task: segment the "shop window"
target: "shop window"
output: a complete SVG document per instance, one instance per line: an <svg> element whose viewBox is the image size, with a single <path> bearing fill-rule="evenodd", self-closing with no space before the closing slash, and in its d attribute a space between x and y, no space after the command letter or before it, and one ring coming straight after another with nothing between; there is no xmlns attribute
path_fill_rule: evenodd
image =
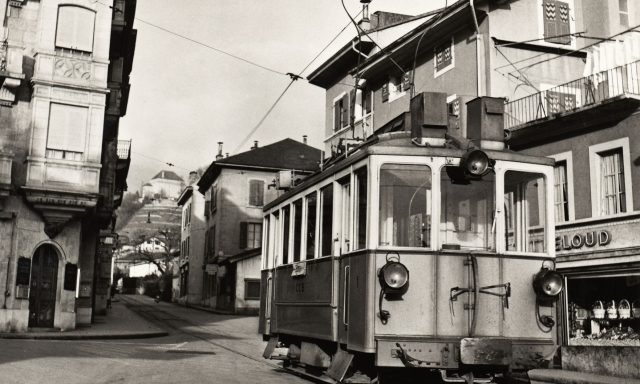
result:
<svg viewBox="0 0 640 384"><path fill-rule="evenodd" d="M260 288L261 288L259 279L244 279L244 293L245 291L244 300L260 300Z"/></svg>
<svg viewBox="0 0 640 384"><path fill-rule="evenodd" d="M379 245L384 246L430 247L431 209L431 172L429 167L425 165L414 165L384 164L380 170L380 204L379 233L380 241Z"/></svg>
<svg viewBox="0 0 640 384"><path fill-rule="evenodd" d="M297 262L301 260L301 252L302 218L302 201L303 200L299 199L292 204L294 221L293 224L293 262Z"/></svg>
<svg viewBox="0 0 640 384"><path fill-rule="evenodd" d="M567 45L571 44L570 10L569 3L556 0L542 0L542 12L544 36L544 40L550 43Z"/></svg>
<svg viewBox="0 0 640 384"><path fill-rule="evenodd" d="M321 205L320 220L321 220L320 229L320 256L329 256L333 254L332 246L334 241L333 232L333 183L325 187L320 190Z"/></svg>
<svg viewBox="0 0 640 384"><path fill-rule="evenodd" d="M631 182L629 172L630 168L629 149L629 141L627 137L609 142L596 145L589 147L591 176L591 189L593 207L592 208L592 213L594 217L610 215L633 211L632 202Z"/></svg>
<svg viewBox="0 0 640 384"><path fill-rule="evenodd" d="M306 237L306 259L313 259L315 255L316 233L317 202L317 194L314 192L306 197Z"/></svg>
<svg viewBox="0 0 640 384"><path fill-rule="evenodd" d="M368 198L367 167L358 169L355 173L355 185L356 189L355 193L356 199L354 207L356 211L354 215L356 219L355 226L356 224L355 233L356 233L355 240L354 249L361 249L366 248L367 230Z"/></svg>
<svg viewBox="0 0 640 384"><path fill-rule="evenodd" d="M333 100L333 132L337 132L349 126L349 113L348 109L349 105L349 93L344 93Z"/></svg>
<svg viewBox="0 0 640 384"><path fill-rule="evenodd" d="M597 277L592 274L588 276L572 276L567 278L567 294L568 310L567 317L569 345L604 346L640 346L640 273L636 272L623 275L602 275Z"/></svg>
<svg viewBox="0 0 640 384"><path fill-rule="evenodd" d="M89 9L77 6L69 5L62 5L58 7L58 15L55 48L68 49L75 51L91 53L93 50L94 28L95 20L95 12Z"/></svg>
<svg viewBox="0 0 640 384"><path fill-rule="evenodd" d="M475 180L468 184L452 184L444 166L441 172L441 200L440 235L443 248L454 248L481 250L495 250L495 240L493 232L493 221L495 209L495 178L493 174L488 174L480 180Z"/></svg>
<svg viewBox="0 0 640 384"><path fill-rule="evenodd" d="M504 178L504 186L505 190L504 199L505 230L506 250L516 252L544 253L547 249L546 228L546 197L545 180L543 174L515 171L506 171Z"/></svg>
<svg viewBox="0 0 640 384"><path fill-rule="evenodd" d="M628 1L629 0L619 0L619 16L620 26L624 28L628 28L630 24L629 16Z"/></svg>
<svg viewBox="0 0 640 384"><path fill-rule="evenodd" d="M454 46L452 37L451 40L435 48L434 53L434 77L437 77L442 74L455 67Z"/></svg>
<svg viewBox="0 0 640 384"><path fill-rule="evenodd" d="M85 150L86 138L86 134L88 123L88 108L63 104L51 103L48 126L46 154L46 158L72 160L81 161Z"/></svg>
<svg viewBox="0 0 640 384"><path fill-rule="evenodd" d="M253 249L261 247L262 237L262 223L241 222L240 235L240 244L239 248L244 249Z"/></svg>
<svg viewBox="0 0 640 384"><path fill-rule="evenodd" d="M259 207L263 206L264 202L264 181L260 180L250 180L249 185L249 205Z"/></svg>

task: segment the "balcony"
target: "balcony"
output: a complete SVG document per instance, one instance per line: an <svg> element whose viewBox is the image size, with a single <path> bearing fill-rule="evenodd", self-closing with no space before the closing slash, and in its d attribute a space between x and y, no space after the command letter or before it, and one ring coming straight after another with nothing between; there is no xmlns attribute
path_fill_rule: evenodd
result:
<svg viewBox="0 0 640 384"><path fill-rule="evenodd" d="M96 60L91 54L74 51L66 49L57 49L54 52L42 51L35 53L35 66L33 80L34 82L57 83L62 83L66 85L73 85L85 89L89 88L96 91L104 92L107 86L108 66L108 61Z"/></svg>
<svg viewBox="0 0 640 384"><path fill-rule="evenodd" d="M4 40L0 45L0 105L5 106L11 106L15 101L15 93L25 75L22 72L22 49L21 47L9 45L8 41Z"/></svg>
<svg viewBox="0 0 640 384"><path fill-rule="evenodd" d="M346 147L353 143L364 141L373 134L373 113L369 113L363 117L356 119L353 125L353 128L349 127L344 128L336 132L325 140L325 147L330 152L332 148L340 152L341 152L347 149Z"/></svg>
<svg viewBox="0 0 640 384"><path fill-rule="evenodd" d="M640 61L638 61L594 74L506 103L505 108L505 128L507 132L507 140L514 149L531 142L532 140L541 141L591 127L606 121L613 122L621 120L640 104Z"/></svg>
<svg viewBox="0 0 640 384"><path fill-rule="evenodd" d="M116 189L120 188L121 190L126 191L127 189L126 179L128 175L128 172L131 159L131 140L118 140L117 147L117 159L118 157L116 168Z"/></svg>

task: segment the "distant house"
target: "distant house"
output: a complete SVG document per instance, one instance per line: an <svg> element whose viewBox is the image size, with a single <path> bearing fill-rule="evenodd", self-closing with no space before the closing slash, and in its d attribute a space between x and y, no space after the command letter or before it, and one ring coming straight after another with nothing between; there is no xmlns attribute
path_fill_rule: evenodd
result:
<svg viewBox="0 0 640 384"><path fill-rule="evenodd" d="M163 170L156 174L153 178L143 185L142 190L142 196L154 199L160 198L163 199L168 199L177 200L185 186L184 180L174 172L172 171Z"/></svg>
<svg viewBox="0 0 640 384"><path fill-rule="evenodd" d="M193 258L189 262L190 274L201 274L202 278L198 280L199 288L203 287L200 301L194 303L236 313L257 313L259 305L260 263L262 235L262 207L277 197L280 192L276 185L276 179L281 178L280 182L305 178L319 169L321 151L306 144L290 139L285 139L263 147L254 146L251 150L223 159L221 146L217 156L197 183L197 187L204 196L205 203L203 212L196 212L204 215L205 223L204 241L197 243L192 240L190 248L199 247L204 251L204 258L195 264ZM192 220L195 211L191 209ZM190 299L198 300L190 295Z"/></svg>

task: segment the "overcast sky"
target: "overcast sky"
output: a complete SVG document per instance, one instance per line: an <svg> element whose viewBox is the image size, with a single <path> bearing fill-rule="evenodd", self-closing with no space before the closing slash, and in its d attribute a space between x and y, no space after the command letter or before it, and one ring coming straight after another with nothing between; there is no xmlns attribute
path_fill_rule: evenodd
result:
<svg viewBox="0 0 640 384"><path fill-rule="evenodd" d="M148 22L282 73L298 73L350 22L339 0L138 0L135 27L138 31L127 114L120 122L120 139L132 139L132 160L128 180L130 192L140 189L140 185L162 169L172 169L186 180L188 171L207 165L214 159L219 141L224 142L224 152L232 153L263 116L290 81L288 77L247 64L144 23ZM258 139L261 146L289 137L301 141L304 134L308 135L310 144L321 149L324 125L325 91L302 80L295 82L271 114L239 152L246 150ZM444 6L445 0L372 0L370 13L378 10L415 15ZM349 26L321 58L310 66L302 75L307 75L355 34L354 26ZM356 15L362 8L359 0L344 0L351 14ZM165 162L174 163L170 168Z"/></svg>

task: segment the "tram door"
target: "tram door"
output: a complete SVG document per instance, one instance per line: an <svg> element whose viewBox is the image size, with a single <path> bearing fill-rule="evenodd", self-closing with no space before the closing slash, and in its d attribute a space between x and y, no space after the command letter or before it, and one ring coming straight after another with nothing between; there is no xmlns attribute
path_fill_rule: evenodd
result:
<svg viewBox="0 0 640 384"><path fill-rule="evenodd" d="M29 327L53 327L54 323L58 266L58 258L55 249L50 245L42 245L36 251L33 257L31 275L31 284L29 298Z"/></svg>

